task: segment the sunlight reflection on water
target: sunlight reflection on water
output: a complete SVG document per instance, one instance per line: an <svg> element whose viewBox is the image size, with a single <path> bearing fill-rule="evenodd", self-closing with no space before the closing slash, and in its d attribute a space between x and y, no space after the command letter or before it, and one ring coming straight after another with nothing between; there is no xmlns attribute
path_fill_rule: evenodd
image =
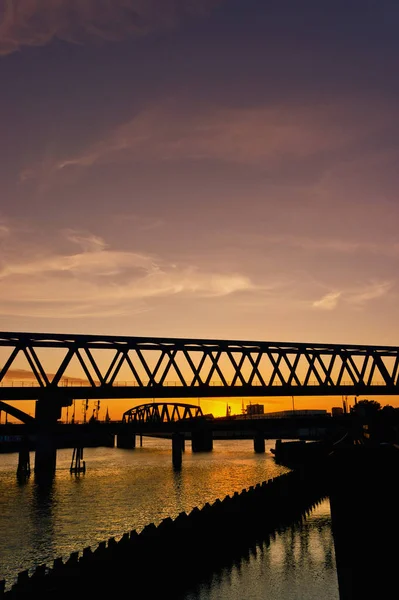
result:
<svg viewBox="0 0 399 600"><path fill-rule="evenodd" d="M176 471L172 465L170 440L143 438L143 447L137 446L133 451L114 448L85 448L86 474L70 475L72 448L57 451L57 467L55 477L49 485L38 484L33 473L25 484L19 484L16 477L17 454L0 455L0 521L3 540L8 541L0 545L0 579L6 579L7 584L12 584L19 572L44 563L50 566L56 557L66 558L72 553L90 545L94 551L99 543L113 537L118 539L126 532L133 530L141 531L149 523L157 523L169 516L174 518L182 511L189 512L195 507L199 507L276 476L289 470L275 463L273 456L268 450L263 454L254 453L252 440L215 440L213 452L192 453L190 444L186 444L181 470ZM276 573L286 573L281 563L283 539L277 539L272 552L268 551L267 569L271 565ZM321 540L310 538L309 531L306 536L312 546L312 553L308 552L307 560L317 565ZM259 558L245 566L257 579L265 566L260 564ZM244 575L233 570L228 576L238 591ZM231 589L228 596L201 594L192 598L250 598L246 595L233 597ZM296 566L303 557L297 554L301 541L297 538L297 549L291 556ZM270 439L266 447L275 446ZM295 576L292 564L289 570ZM333 595L322 598L337 598ZM259 549L260 556L265 550Z"/></svg>
<svg viewBox="0 0 399 600"><path fill-rule="evenodd" d="M331 528L329 501L325 500L317 506L303 522L286 527L264 542L256 545L240 563L225 568L213 575L210 580L202 582L190 591L181 596L181 600L255 600L335 600L339 600L338 581L335 562L334 545Z"/></svg>

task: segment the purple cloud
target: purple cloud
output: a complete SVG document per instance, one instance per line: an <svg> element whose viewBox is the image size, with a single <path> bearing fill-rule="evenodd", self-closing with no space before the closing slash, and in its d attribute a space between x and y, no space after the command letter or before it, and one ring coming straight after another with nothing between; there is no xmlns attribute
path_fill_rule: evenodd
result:
<svg viewBox="0 0 399 600"><path fill-rule="evenodd" d="M82 43L92 40L118 41L130 36L143 35L151 31L174 27L185 17L205 15L224 0L148 0L144 2L140 0L71 0L5 0L3 7L0 6L0 55L7 55L19 50L25 46L43 46L56 39L74 43Z"/></svg>

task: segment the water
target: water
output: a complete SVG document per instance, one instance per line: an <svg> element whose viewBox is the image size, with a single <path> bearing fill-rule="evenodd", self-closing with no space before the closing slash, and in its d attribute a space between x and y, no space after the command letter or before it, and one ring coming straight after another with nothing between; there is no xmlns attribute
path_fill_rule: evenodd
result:
<svg viewBox="0 0 399 600"><path fill-rule="evenodd" d="M36 480L33 472L25 483L18 482L16 475L18 454L0 454L0 579L6 579L6 590L13 584L19 572L26 569L32 571L39 563L51 566L56 557L68 558L71 553L89 546L94 550L100 542L115 536L117 540L126 532L133 530L139 532L150 523L157 523L169 516L174 518L182 511L189 512L193 509L277 476L287 471L285 467L276 464L269 450L264 454L255 454L252 440L215 440L213 452L192 453L190 441L186 443L181 470L175 471L172 466L170 439L143 438L143 445L131 450L112 448L85 448L86 472L76 475L70 473L72 449L58 450L56 475L50 484L44 485ZM187 592L183 600L257 600L262 598L294 600L307 599L339 600L329 502L325 500L317 506L303 522L287 527L251 549L240 562L222 570ZM268 449L275 443L269 440ZM34 465L34 452L30 463Z"/></svg>

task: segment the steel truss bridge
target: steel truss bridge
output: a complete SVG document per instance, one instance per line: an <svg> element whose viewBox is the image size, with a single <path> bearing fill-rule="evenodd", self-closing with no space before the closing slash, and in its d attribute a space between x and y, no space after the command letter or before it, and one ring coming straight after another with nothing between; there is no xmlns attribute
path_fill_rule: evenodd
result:
<svg viewBox="0 0 399 600"><path fill-rule="evenodd" d="M223 340L31 333L0 332L0 401L51 399L66 407L74 399L167 399L229 397L300 396L391 395L399 394L399 347L337 344L270 342Z"/></svg>
<svg viewBox="0 0 399 600"><path fill-rule="evenodd" d="M177 433L191 435L198 433L202 435L206 432L216 438L227 439L254 439L258 434L264 439L295 439L299 437L312 440L331 438L338 439L353 429L353 419L350 413L333 417L326 411L298 411L290 415L270 416L266 415L236 415L215 418L211 415L205 415L200 406L186 403L165 401L166 402L150 402L138 405L124 412L120 421L89 421L85 423L55 423L51 430L55 440L79 440L83 443L94 438L109 441L109 436L126 436L130 439L136 435L155 435L159 437L169 437ZM11 414L21 420L22 424L0 424L0 438L7 436L25 438L37 434L37 420L9 405ZM7 404L0 401L0 410L7 410Z"/></svg>
<svg viewBox="0 0 399 600"><path fill-rule="evenodd" d="M147 403L136 406L123 413L122 420L125 423L131 423L139 425L145 424L154 425L160 425L166 423L173 423L190 420L199 417L204 417L203 412L200 406L184 403L153 402L154 403Z"/></svg>
<svg viewBox="0 0 399 600"><path fill-rule="evenodd" d="M215 437L222 431L222 438L233 437L253 438L256 433L260 432L264 438L274 439L278 438L287 439L297 438L299 430L303 439L323 439L329 435L337 436L337 431L340 437L352 428L352 420L350 415L345 415L333 417L326 413L314 411L301 411L289 416L270 417L266 414L257 416L245 415L237 415L215 418L204 414L200 406L179 402L152 402L136 406L124 412L121 423L110 424L109 428L116 434L131 432L142 434L150 433L169 434L176 432L189 433L205 429L212 432Z"/></svg>
<svg viewBox="0 0 399 600"><path fill-rule="evenodd" d="M327 436L339 434L340 438L352 428L352 419L349 414L332 417L329 413L321 411L300 411L289 416L270 417L266 414L254 416L248 415L235 415L227 417L215 417L208 415L204 415L202 409L197 405L178 402L152 402L136 406L124 412L121 422L112 422L107 426L116 434L151 434L192 433L196 431L205 430L211 431L216 437L222 432L222 438L228 438L228 434L233 437L253 438L256 433L261 433L264 438L274 439L278 438L287 439L297 438L300 430L303 439L323 439ZM99 423L100 429L104 423Z"/></svg>

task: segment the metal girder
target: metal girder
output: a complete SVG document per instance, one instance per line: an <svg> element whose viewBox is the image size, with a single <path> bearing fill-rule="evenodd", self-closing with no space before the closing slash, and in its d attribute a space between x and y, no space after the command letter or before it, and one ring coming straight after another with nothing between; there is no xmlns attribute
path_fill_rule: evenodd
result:
<svg viewBox="0 0 399 600"><path fill-rule="evenodd" d="M1 401L0 402L0 412L3 411L8 414L15 417L23 423L26 424L34 423L35 418L28 414L20 410Z"/></svg>
<svg viewBox="0 0 399 600"><path fill-rule="evenodd" d="M62 401L63 397L95 399L108 398L190 398L198 397L358 395L362 394L389 395L399 394L399 347L384 346L198 339L0 332L0 400L25 400L56 396ZM22 361L24 379L18 381L13 373L20 372Z"/></svg>

